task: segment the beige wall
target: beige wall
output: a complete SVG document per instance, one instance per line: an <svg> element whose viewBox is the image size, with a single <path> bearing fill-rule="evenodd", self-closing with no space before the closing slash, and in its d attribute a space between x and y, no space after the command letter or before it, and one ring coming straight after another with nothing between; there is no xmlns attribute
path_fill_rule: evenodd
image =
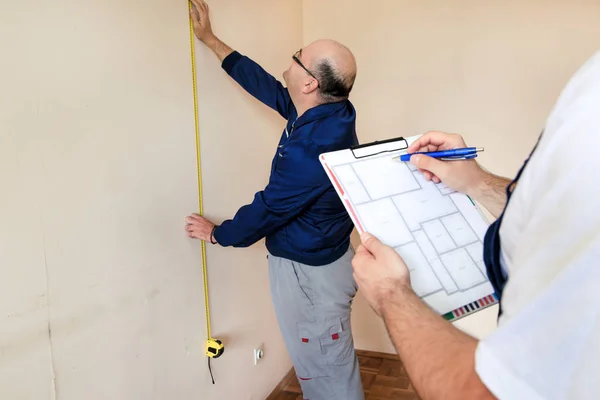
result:
<svg viewBox="0 0 600 400"><path fill-rule="evenodd" d="M264 246L242 251L210 249L208 256L212 293L214 333L228 343L225 355L213 363L217 386L210 383L204 352L205 330L199 243L185 238L182 219L197 208L196 165L191 83L187 5L185 1L120 1L88 2L60 0L49 5L42 2L3 2L0 6L0 88L0 340L0 399L126 399L263 399L291 366L276 325L268 293ZM199 47L198 62L206 211L217 220L229 216L263 186L267 179L269 161L283 123L243 93L220 71L218 60ZM301 2L220 0L212 2L215 29L233 45L253 55L268 68L278 72L288 65L290 56L301 44ZM265 341L266 359L258 366L253 366L252 349Z"/></svg>
<svg viewBox="0 0 600 400"><path fill-rule="evenodd" d="M266 250L262 241L249 249L209 248L208 257L210 268L211 302L215 335L227 340L227 356L214 362L215 372L221 379L214 393L214 399L263 399L292 367L276 321L269 292ZM263 190L268 181L271 161L286 121L242 90L236 83L223 72L217 59L201 44L197 42L198 75L203 164L204 168L205 205L206 215L218 222L232 217L240 207L251 202L256 191ZM282 79L281 74L290 64L292 54L302 46L302 8L300 0L220 0L210 2L214 31L229 45L255 60L276 77ZM253 348L264 342L266 356L257 367L253 366ZM233 389L233 382L242 389Z"/></svg>
<svg viewBox="0 0 600 400"><path fill-rule="evenodd" d="M323 37L337 39L350 47L355 53L358 63L358 77L352 99L358 111L358 131L361 142L400 136L408 136L434 129L463 133L471 144L486 148L480 162L494 172L508 176L514 175L535 142L559 92L569 77L600 45L600 2L564 0L504 1L485 1L467 0L445 1L372 0L368 2L353 0L304 0L304 44ZM356 343L359 348L386 351L392 350L382 325L360 296L355 305L353 319ZM495 329L495 307L458 322L458 326L477 336L483 336Z"/></svg>
<svg viewBox="0 0 600 400"><path fill-rule="evenodd" d="M188 25L185 1L120 1L88 2L60 0L49 5L33 2L3 2L0 6L0 88L0 399L263 399L290 366L273 314L268 287L263 243L246 250L208 248L214 334L227 342L226 354L212 364L218 385L210 384L203 349L205 334L199 245L183 235L183 217L197 208L195 147L191 95ZM570 74L598 46L600 6L597 1L476 2L305 0L303 17L301 0L212 0L213 26L222 38L279 76L297 48L317 37L333 37L349 45L358 56L359 76L353 98L359 113L359 135L363 142L436 128L464 132L473 144L487 147L481 163L502 174L513 174L534 142L554 99ZM271 156L284 122L240 90L220 69L218 61L199 44L197 50L205 205L208 216L217 220L229 217L266 184ZM354 324L357 347L392 351L382 326L360 297L355 305ZM468 319L459 325L479 336L494 329L494 310ZM267 356L256 368L252 364L252 348L263 341Z"/></svg>

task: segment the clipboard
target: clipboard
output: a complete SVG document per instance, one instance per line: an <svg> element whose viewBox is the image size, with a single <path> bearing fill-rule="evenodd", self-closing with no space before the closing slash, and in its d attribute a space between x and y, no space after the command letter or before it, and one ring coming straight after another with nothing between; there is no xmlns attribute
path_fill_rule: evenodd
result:
<svg viewBox="0 0 600 400"><path fill-rule="evenodd" d="M489 223L477 205L466 195L456 192L442 183L438 184L425 180L422 174L411 164L391 159L396 156L406 154L406 150L419 136L401 137L354 146L348 149L320 154L320 161L359 233L369 232L394 249L403 257L410 271L413 289L429 306L449 321L454 321L498 303L498 298L488 278L483 260L483 239Z"/></svg>

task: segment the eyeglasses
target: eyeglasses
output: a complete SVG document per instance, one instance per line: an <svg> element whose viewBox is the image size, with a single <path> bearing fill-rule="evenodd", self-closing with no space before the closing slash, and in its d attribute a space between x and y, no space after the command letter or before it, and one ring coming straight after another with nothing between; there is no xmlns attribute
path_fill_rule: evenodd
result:
<svg viewBox="0 0 600 400"><path fill-rule="evenodd" d="M301 53L302 50L298 50L292 57L292 59L301 67L313 78L318 82L318 80L313 73L310 72L302 63L299 59L298 57Z"/></svg>

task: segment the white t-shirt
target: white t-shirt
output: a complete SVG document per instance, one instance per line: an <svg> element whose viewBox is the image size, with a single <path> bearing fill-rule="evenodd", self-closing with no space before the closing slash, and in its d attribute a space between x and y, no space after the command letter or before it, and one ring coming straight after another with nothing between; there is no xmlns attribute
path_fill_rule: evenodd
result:
<svg viewBox="0 0 600 400"><path fill-rule="evenodd" d="M509 278L502 296L503 313L497 330L479 344L476 354L476 371L489 390L500 399L577 399L600 399L600 381L600 363L600 51L580 69L565 88L548 120L541 140L515 188L500 229L502 260Z"/></svg>

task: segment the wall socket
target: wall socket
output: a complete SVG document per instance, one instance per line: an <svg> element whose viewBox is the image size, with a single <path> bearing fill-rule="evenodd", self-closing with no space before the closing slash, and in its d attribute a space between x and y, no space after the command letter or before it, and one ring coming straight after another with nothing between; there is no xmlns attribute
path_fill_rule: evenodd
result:
<svg viewBox="0 0 600 400"><path fill-rule="evenodd" d="M262 343L254 349L254 365L257 365L259 361L263 359L264 357L264 346Z"/></svg>

